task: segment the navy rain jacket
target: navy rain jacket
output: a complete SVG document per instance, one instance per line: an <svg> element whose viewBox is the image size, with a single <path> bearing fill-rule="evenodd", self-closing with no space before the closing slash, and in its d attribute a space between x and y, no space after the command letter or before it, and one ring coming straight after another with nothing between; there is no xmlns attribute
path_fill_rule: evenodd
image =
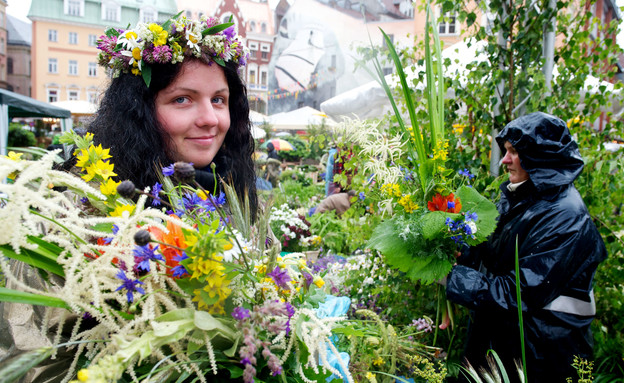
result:
<svg viewBox="0 0 624 383"><path fill-rule="evenodd" d="M566 377L577 377L571 365L575 355L592 359L592 339L590 324L595 314L592 286L593 277L598 264L606 258L606 249L581 197L573 182L583 169L584 163L565 123L554 116L538 112L517 119L508 124L496 139L504 153L504 141L509 141L518 152L523 169L528 172L530 179L513 192L507 189L508 181L501 185L502 195L498 208L500 214L497 228L487 242L470 250L452 270L447 279L447 297L451 301L471 309L471 322L466 343L465 356L473 366L484 365L484 357L489 349L495 350L501 357L511 379L517 376L513 360L521 360L519 324L516 299L515 265L516 239L518 248L528 382L564 383Z"/></svg>

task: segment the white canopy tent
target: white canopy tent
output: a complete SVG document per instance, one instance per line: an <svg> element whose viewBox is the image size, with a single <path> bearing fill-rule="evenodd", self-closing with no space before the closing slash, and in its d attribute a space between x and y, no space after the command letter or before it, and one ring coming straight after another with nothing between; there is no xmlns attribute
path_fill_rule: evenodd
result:
<svg viewBox="0 0 624 383"><path fill-rule="evenodd" d="M97 105L89 102L85 100L67 100L65 101L60 101L49 103L52 105L61 108L70 110L71 114L75 116L81 116L90 115L94 114L97 110Z"/></svg>
<svg viewBox="0 0 624 383"><path fill-rule="evenodd" d="M332 126L336 123L324 113L308 106L288 112L279 113L269 116L269 122L275 130L306 130L309 125L319 125L324 124L328 126Z"/></svg>
<svg viewBox="0 0 624 383"><path fill-rule="evenodd" d="M391 109L390 103L384 90L376 80L338 95L322 103L321 110L331 117L338 121L346 117L351 118L356 117L361 119L379 117ZM475 61L487 61L487 55L484 51L487 47L485 42L468 39L450 46L442 51L442 59L449 59L451 63L445 70L445 76L459 74L460 83L465 83L466 65ZM614 85L590 76L586 80L580 104L576 108L582 111L584 95L597 92L601 86L613 91ZM610 101L610 105L603 105L603 110L619 115L624 114L624 101L622 91L614 91L613 96ZM404 68L409 83L420 71L425 72L424 65L411 68ZM391 74L385 77L388 84L392 87L399 86L398 76ZM447 89L447 97L454 97L454 89ZM420 89L424 89L425 83L420 83L416 85ZM557 67L553 71L553 78L557 78Z"/></svg>
<svg viewBox="0 0 624 383"><path fill-rule="evenodd" d="M39 117L60 118L62 130L66 131L72 128L71 112L69 110L57 107L4 89L0 89L0 155L6 155L7 151L8 131L9 122L16 117Z"/></svg>

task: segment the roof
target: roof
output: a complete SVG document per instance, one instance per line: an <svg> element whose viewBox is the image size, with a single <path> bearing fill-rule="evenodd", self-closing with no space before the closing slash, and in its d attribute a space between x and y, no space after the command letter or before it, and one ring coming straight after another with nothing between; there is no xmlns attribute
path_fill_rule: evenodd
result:
<svg viewBox="0 0 624 383"><path fill-rule="evenodd" d="M29 19L48 19L85 24L96 26L125 28L129 24L135 24L138 20L140 9L156 9L158 12L158 21L164 21L177 14L177 8L175 0L118 0L110 1L111 4L117 4L121 6L121 22L116 22L108 20L102 20L102 0L84 0L84 16L65 15L63 1L37 0L32 0L31 6L28 15Z"/></svg>
<svg viewBox="0 0 624 383"><path fill-rule="evenodd" d="M0 89L0 104L7 104L9 120L15 117L44 117L67 118L71 117L71 113L69 110L53 106L47 103L36 100L4 89Z"/></svg>
<svg viewBox="0 0 624 383"><path fill-rule="evenodd" d="M7 14L7 23L8 45L17 45L32 46L32 28L31 24L20 20L12 16Z"/></svg>

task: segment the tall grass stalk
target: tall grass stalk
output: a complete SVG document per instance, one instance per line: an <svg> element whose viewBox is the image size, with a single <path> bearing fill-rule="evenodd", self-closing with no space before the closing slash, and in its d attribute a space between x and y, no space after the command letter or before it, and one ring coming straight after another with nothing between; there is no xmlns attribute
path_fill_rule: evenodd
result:
<svg viewBox="0 0 624 383"><path fill-rule="evenodd" d="M528 382L527 376L526 359L525 345L524 340L523 319L522 306L519 269L518 242L518 236L516 236L515 251L515 270L516 290L516 294L518 311L519 321L520 337L521 351L524 380L526 382Z"/></svg>

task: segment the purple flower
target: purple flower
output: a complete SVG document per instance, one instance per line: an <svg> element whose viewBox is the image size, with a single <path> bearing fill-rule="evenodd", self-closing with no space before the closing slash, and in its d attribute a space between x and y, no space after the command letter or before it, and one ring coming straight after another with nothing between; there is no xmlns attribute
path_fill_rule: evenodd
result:
<svg viewBox="0 0 624 383"><path fill-rule="evenodd" d="M476 176L472 174L471 174L469 170L466 168L464 169L459 171L458 173L463 176L466 177L470 178L468 179L472 179Z"/></svg>
<svg viewBox="0 0 624 383"><path fill-rule="evenodd" d="M178 265L173 267L172 270L172 276L175 278L181 278L184 276L189 274L187 270L182 264L178 264ZM181 255L177 255L172 258L175 261L181 262L182 260L190 258L186 255L185 251L184 253L183 251Z"/></svg>
<svg viewBox="0 0 624 383"><path fill-rule="evenodd" d="M144 284L141 281L133 279L128 278L123 270L120 270L116 275L116 277L122 280L122 285L118 287L115 291L118 291L122 289L127 289L127 297L128 303L132 303L134 299L133 294L135 292L142 294L146 294L143 288L136 286Z"/></svg>
<svg viewBox="0 0 624 383"><path fill-rule="evenodd" d="M229 27L223 31L223 35L225 35L228 41L231 42L231 40L235 37L236 33L234 29L234 26L231 26Z"/></svg>
<svg viewBox="0 0 624 383"><path fill-rule="evenodd" d="M451 210L455 208L455 202L453 201L448 201L447 203L447 207L450 211Z"/></svg>
<svg viewBox="0 0 624 383"><path fill-rule="evenodd" d="M163 64L168 63L171 61L172 57L172 51L170 47L166 45L162 45L154 48L153 53L152 51L154 61L157 63L161 63Z"/></svg>
<svg viewBox="0 0 624 383"><path fill-rule="evenodd" d="M478 216L476 212L467 212L465 216L465 220L467 221L471 221L476 222L478 218Z"/></svg>
<svg viewBox="0 0 624 383"><path fill-rule="evenodd" d="M170 177L171 176L174 174L174 164L172 164L168 166L162 168L162 172L164 176Z"/></svg>
<svg viewBox="0 0 624 383"><path fill-rule="evenodd" d="M365 194L364 192L360 192L358 196L359 200L362 201L365 199Z"/></svg>
<svg viewBox="0 0 624 383"><path fill-rule="evenodd" d="M142 246L135 246L133 251L135 258L135 263L138 270L150 271L149 260L155 261L157 260L164 261L162 255L155 253L159 246L158 245L151 249L150 244L149 244Z"/></svg>
<svg viewBox="0 0 624 383"><path fill-rule="evenodd" d="M312 284L314 280L314 276L311 274L305 271L303 271L302 274L305 280L306 287L308 287L309 288L311 284Z"/></svg>
<svg viewBox="0 0 624 383"><path fill-rule="evenodd" d="M119 227L115 224L114 223L112 227L112 231L113 235L116 235L118 233L119 229ZM114 237L107 237L103 239L104 243L104 244L108 245L112 242L113 238Z"/></svg>
<svg viewBox="0 0 624 383"><path fill-rule="evenodd" d="M159 196L159 195L162 190L162 184L158 182L156 182L152 188L150 195L153 197L152 206L157 206L161 205L161 200Z"/></svg>
<svg viewBox="0 0 624 383"><path fill-rule="evenodd" d="M102 35L98 41L96 42L98 43L97 48L106 53L110 55L112 55L117 44L117 36L109 37L105 35Z"/></svg>
<svg viewBox="0 0 624 383"><path fill-rule="evenodd" d="M250 310L246 309L242 307L235 307L231 315L237 320L241 321L242 320L250 317Z"/></svg>
<svg viewBox="0 0 624 383"><path fill-rule="evenodd" d="M286 269L282 269L278 265L273 271L267 274L267 276L270 276L276 284L278 286L284 289L289 289L288 283L291 279Z"/></svg>
<svg viewBox="0 0 624 383"><path fill-rule="evenodd" d="M289 302L285 302L285 307L288 314L288 319L285 325L285 329L286 335L289 335L291 330L290 323L292 317L295 313L295 308Z"/></svg>

